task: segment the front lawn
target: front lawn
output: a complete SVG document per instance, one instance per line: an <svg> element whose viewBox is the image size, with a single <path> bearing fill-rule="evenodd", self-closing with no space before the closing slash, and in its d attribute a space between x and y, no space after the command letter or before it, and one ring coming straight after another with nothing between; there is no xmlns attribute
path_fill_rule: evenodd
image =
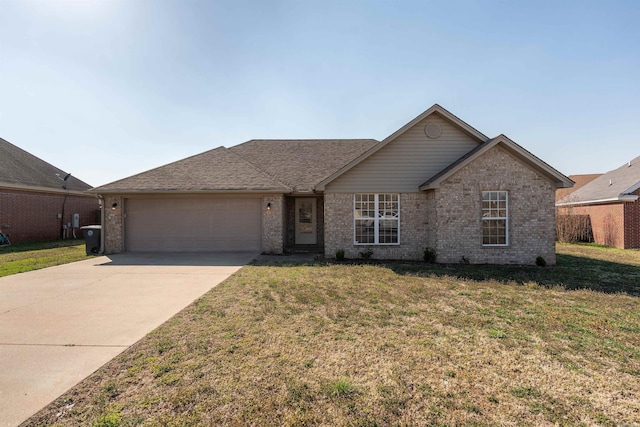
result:
<svg viewBox="0 0 640 427"><path fill-rule="evenodd" d="M87 258L85 247L83 239L69 239L46 242L13 244L9 246L0 247L0 277L44 268L68 263L81 260Z"/></svg>
<svg viewBox="0 0 640 427"><path fill-rule="evenodd" d="M33 417L26 425L156 426L217 425L339 425L370 426L409 425L618 425L640 421L640 300L637 296L640 252L561 244L558 268L523 267L431 266L412 263L385 263L377 265L248 265Z"/></svg>

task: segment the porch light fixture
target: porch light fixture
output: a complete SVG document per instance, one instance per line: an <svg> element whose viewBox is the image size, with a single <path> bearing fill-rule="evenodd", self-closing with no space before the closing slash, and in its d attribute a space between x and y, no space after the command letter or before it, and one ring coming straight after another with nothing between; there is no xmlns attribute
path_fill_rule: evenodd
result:
<svg viewBox="0 0 640 427"><path fill-rule="evenodd" d="M116 202L114 202L111 207L111 209L115 211L118 206L118 203Z"/></svg>
<svg viewBox="0 0 640 427"><path fill-rule="evenodd" d="M266 206L267 211L268 210L271 210L271 204L269 201Z"/></svg>

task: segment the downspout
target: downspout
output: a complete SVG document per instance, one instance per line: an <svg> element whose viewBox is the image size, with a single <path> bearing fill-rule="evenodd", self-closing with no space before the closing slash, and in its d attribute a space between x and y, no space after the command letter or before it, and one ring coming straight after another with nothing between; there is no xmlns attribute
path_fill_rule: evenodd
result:
<svg viewBox="0 0 640 427"><path fill-rule="evenodd" d="M105 234L106 230L105 223L105 201L103 196L99 194L98 193L98 197L100 201L101 210L100 208L101 216L101 222L100 245L99 254L102 255L104 254L105 242Z"/></svg>

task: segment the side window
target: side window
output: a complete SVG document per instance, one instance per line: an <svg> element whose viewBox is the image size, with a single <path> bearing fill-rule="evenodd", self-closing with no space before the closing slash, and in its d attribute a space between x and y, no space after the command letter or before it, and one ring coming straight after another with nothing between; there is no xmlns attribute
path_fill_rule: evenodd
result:
<svg viewBox="0 0 640 427"><path fill-rule="evenodd" d="M484 246L504 246L508 245L508 195L507 191L482 191L482 233Z"/></svg>

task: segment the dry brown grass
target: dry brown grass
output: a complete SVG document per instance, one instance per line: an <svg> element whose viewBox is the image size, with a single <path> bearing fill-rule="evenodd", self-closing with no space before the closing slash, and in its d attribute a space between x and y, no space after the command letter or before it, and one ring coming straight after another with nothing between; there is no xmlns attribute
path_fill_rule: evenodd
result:
<svg viewBox="0 0 640 427"><path fill-rule="evenodd" d="M26 425L156 426L217 425L482 425L618 425L640 421L640 299L634 296L538 285L532 281L521 284L510 282L507 277L479 280L461 278L470 268L387 265L357 265L247 266L42 411ZM596 256L600 249L578 248Z"/></svg>

